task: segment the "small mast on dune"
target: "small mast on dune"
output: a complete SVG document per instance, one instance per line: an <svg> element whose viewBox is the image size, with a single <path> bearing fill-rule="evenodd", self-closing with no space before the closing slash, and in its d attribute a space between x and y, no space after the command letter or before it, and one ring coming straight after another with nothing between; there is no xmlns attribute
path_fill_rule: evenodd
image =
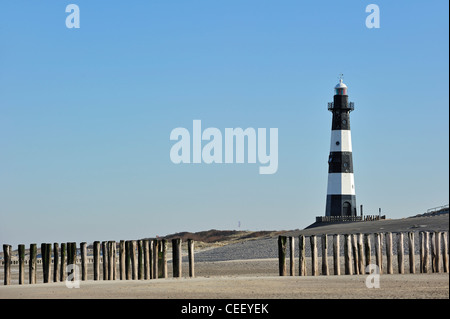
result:
<svg viewBox="0 0 450 319"><path fill-rule="evenodd" d="M329 159L328 160L328 182L326 208L326 212L325 216L357 216L352 153L352 149L350 125L350 112L354 110L354 102L348 102L347 87L343 82L343 74L340 75L339 82L335 87L335 93L333 102L328 103L328 110L333 114L332 119L331 142Z"/></svg>

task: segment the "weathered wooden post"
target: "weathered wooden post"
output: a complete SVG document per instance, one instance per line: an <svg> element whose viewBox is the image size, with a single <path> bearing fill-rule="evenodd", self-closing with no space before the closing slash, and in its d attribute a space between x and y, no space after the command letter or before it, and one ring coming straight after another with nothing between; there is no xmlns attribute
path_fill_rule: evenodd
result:
<svg viewBox="0 0 450 319"><path fill-rule="evenodd" d="M387 270L387 274L393 274L393 265L392 261L393 255L392 233L391 232L387 232L389 233L386 233L386 248Z"/></svg>
<svg viewBox="0 0 450 319"><path fill-rule="evenodd" d="M423 271L425 273L429 273L429 249L430 251L429 242L429 232L425 231L424 234L424 240L423 244L424 246Z"/></svg>
<svg viewBox="0 0 450 319"><path fill-rule="evenodd" d="M113 248L113 280L116 280L117 278L117 244L115 240L112 242Z"/></svg>
<svg viewBox="0 0 450 319"><path fill-rule="evenodd" d="M93 264L94 280L96 281L100 279L100 242L98 241L94 241L93 246Z"/></svg>
<svg viewBox="0 0 450 319"><path fill-rule="evenodd" d="M431 250L431 268L433 273L436 272L436 247L435 232L431 232L430 234Z"/></svg>
<svg viewBox="0 0 450 319"><path fill-rule="evenodd" d="M287 237L285 236L280 236L282 235L278 236L278 247L279 267L279 276L286 276L286 243Z"/></svg>
<svg viewBox="0 0 450 319"><path fill-rule="evenodd" d="M151 242L153 243L152 248L153 246L153 257L152 264L153 262L152 268L153 274L152 274L154 279L158 279L159 277L158 265L159 261L159 243L157 239L155 239Z"/></svg>
<svg viewBox="0 0 450 319"><path fill-rule="evenodd" d="M10 285L11 283L11 245L4 244L3 246L4 262L4 285Z"/></svg>
<svg viewBox="0 0 450 319"><path fill-rule="evenodd" d="M422 273L424 272L424 252L425 248L424 247L425 237L424 232L420 232L419 235L419 272Z"/></svg>
<svg viewBox="0 0 450 319"><path fill-rule="evenodd" d="M444 272L447 273L449 272L448 252L448 234L447 232L443 232L442 234L443 238L442 237L443 245L443 264Z"/></svg>
<svg viewBox="0 0 450 319"><path fill-rule="evenodd" d="M398 269L398 273L400 274L404 274L404 239L403 232L402 234L401 232L397 234L397 251Z"/></svg>
<svg viewBox="0 0 450 319"><path fill-rule="evenodd" d="M333 237L333 250L334 270L334 275L340 275L340 238L339 234L335 234Z"/></svg>
<svg viewBox="0 0 450 319"><path fill-rule="evenodd" d="M327 234L323 234L322 236L322 240L321 244L322 248L322 275L326 275L327 276L329 275L328 260L328 253Z"/></svg>
<svg viewBox="0 0 450 319"><path fill-rule="evenodd" d="M353 234L352 236L351 234L352 242L353 261L354 272L356 275L360 274L359 269L358 247L358 243L357 234Z"/></svg>
<svg viewBox="0 0 450 319"><path fill-rule="evenodd" d="M75 265L74 266L74 268L77 263L77 253L76 242L72 242L71 245L71 264ZM74 275L73 281L75 280L75 276Z"/></svg>
<svg viewBox="0 0 450 319"><path fill-rule="evenodd" d="M102 241L101 245L102 251L102 260L103 276L103 280L108 280L109 267L108 266L108 242L106 241Z"/></svg>
<svg viewBox="0 0 450 319"><path fill-rule="evenodd" d="M33 243L31 245L30 243L30 248L29 272L29 283L32 284L36 284L36 270L37 264L36 266L37 250L37 245Z"/></svg>
<svg viewBox="0 0 450 319"><path fill-rule="evenodd" d="M81 280L83 281L87 280L87 243L85 242L81 242L80 245L81 263Z"/></svg>
<svg viewBox="0 0 450 319"><path fill-rule="evenodd" d="M366 267L370 264L372 263L371 256L371 245L370 234L364 234L364 243L365 261L365 265ZM365 272L365 268L363 272L364 274Z"/></svg>
<svg viewBox="0 0 450 319"><path fill-rule="evenodd" d="M149 240L143 240L143 253L144 279L147 280L151 279L150 274L150 257Z"/></svg>
<svg viewBox="0 0 450 319"><path fill-rule="evenodd" d="M317 276L318 274L318 267L317 248L316 236L311 234L310 238L311 252L312 270L312 276Z"/></svg>
<svg viewBox="0 0 450 319"><path fill-rule="evenodd" d="M352 239L352 235L348 234L345 235L344 248L344 252L345 270L345 274L348 275L352 275L353 273L351 255L352 257L352 242L351 244Z"/></svg>
<svg viewBox="0 0 450 319"><path fill-rule="evenodd" d="M53 280L54 282L58 282L60 276L59 271L60 271L59 258L59 245L58 243L54 243L53 246L53 270Z"/></svg>
<svg viewBox="0 0 450 319"><path fill-rule="evenodd" d="M46 243L41 243L40 247L41 249L41 260L43 279L43 283L47 283L48 281L48 276L46 264L47 264L46 256L46 250L47 246Z"/></svg>
<svg viewBox="0 0 450 319"><path fill-rule="evenodd" d="M67 247L66 243L61 243L60 254L60 280L61 282L65 281L66 277L66 267L65 269L66 261L66 257Z"/></svg>
<svg viewBox="0 0 450 319"><path fill-rule="evenodd" d="M43 269L44 267L43 276L43 282L45 283L49 283L51 276L50 271L51 273L51 258L52 248L51 244L46 243L41 246L41 252L43 259ZM44 252L42 255L42 247L44 247Z"/></svg>
<svg viewBox="0 0 450 319"><path fill-rule="evenodd" d="M409 259L410 273L414 274L415 272L415 247L414 236L414 232L410 232L408 233L409 245Z"/></svg>
<svg viewBox="0 0 450 319"><path fill-rule="evenodd" d="M167 241L166 239L163 239L160 241L162 253L162 278L168 278L168 274L167 259L167 250L168 246Z"/></svg>
<svg viewBox="0 0 450 319"><path fill-rule="evenodd" d="M435 244L436 248L435 267L435 272L440 273L441 271L440 263L441 257L441 232L437 231L435 233Z"/></svg>
<svg viewBox="0 0 450 319"><path fill-rule="evenodd" d="M137 256L138 264L138 279L141 280L144 278L144 265L143 258L144 260L143 251L143 240L138 240L137 242L137 246L138 258Z"/></svg>
<svg viewBox="0 0 450 319"><path fill-rule="evenodd" d="M137 279L137 268L136 251L137 244L136 240L131 240L130 249L131 262L132 270L132 279L135 280Z"/></svg>
<svg viewBox="0 0 450 319"><path fill-rule="evenodd" d="M173 265L173 277L181 277L182 275L182 266L181 245L181 238L176 238L172 239L172 245Z"/></svg>
<svg viewBox="0 0 450 319"><path fill-rule="evenodd" d="M382 245L381 234L379 233L375 233L375 251L376 265L378 266L380 274L382 274L383 269L382 264Z"/></svg>
<svg viewBox="0 0 450 319"><path fill-rule="evenodd" d="M114 260L114 249L115 241L109 241L107 242L108 258L108 280L114 280L114 265L115 267Z"/></svg>
<svg viewBox="0 0 450 319"><path fill-rule="evenodd" d="M289 244L290 255L289 253L290 260L290 276L295 276L295 240L293 236L291 236L288 238Z"/></svg>
<svg viewBox="0 0 450 319"><path fill-rule="evenodd" d="M359 265L358 263L359 274L364 274L365 272L364 253L363 235L360 232L357 236L358 242L358 259Z"/></svg>
<svg viewBox="0 0 450 319"><path fill-rule="evenodd" d="M192 239L188 239L188 250L189 268L189 276L191 277L195 277L194 251L194 240Z"/></svg>
<svg viewBox="0 0 450 319"><path fill-rule="evenodd" d="M124 240L120 240L119 245L119 264L120 280L125 280L126 278L126 265L125 267L126 261L126 253L125 242Z"/></svg>
<svg viewBox="0 0 450 319"><path fill-rule="evenodd" d="M19 283L20 285L24 284L24 273L25 255L25 245L21 244L19 244L18 247L19 266Z"/></svg>
<svg viewBox="0 0 450 319"><path fill-rule="evenodd" d="M299 276L305 276L307 275L306 266L306 260L305 247L306 249L305 242L305 236L303 235L299 235Z"/></svg>

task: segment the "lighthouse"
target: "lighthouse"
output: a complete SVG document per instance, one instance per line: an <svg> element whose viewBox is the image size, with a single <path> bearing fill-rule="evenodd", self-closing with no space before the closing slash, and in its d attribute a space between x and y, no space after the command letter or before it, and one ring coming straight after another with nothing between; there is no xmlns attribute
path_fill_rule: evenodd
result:
<svg viewBox="0 0 450 319"><path fill-rule="evenodd" d="M328 184L327 191L326 212L325 216L357 216L353 166L352 155L352 149L350 123L350 112L354 110L354 103L348 101L347 86L343 83L341 75L338 83L335 87L335 93L333 102L328 103L328 109L332 114L331 142L330 149L330 154L328 160Z"/></svg>

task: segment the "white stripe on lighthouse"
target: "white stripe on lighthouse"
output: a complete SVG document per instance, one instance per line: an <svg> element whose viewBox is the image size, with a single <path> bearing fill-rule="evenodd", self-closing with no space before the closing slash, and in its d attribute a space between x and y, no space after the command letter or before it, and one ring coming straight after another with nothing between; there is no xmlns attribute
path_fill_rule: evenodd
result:
<svg viewBox="0 0 450 319"><path fill-rule="evenodd" d="M328 184L327 195L355 195L354 178L354 173L328 173Z"/></svg>
<svg viewBox="0 0 450 319"><path fill-rule="evenodd" d="M331 139L330 152L352 152L351 134L351 130L332 130L331 133Z"/></svg>

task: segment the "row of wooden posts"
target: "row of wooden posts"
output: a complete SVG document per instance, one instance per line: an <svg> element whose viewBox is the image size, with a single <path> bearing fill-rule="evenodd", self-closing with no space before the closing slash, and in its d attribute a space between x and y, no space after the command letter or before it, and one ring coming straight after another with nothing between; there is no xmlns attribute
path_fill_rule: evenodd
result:
<svg viewBox="0 0 450 319"><path fill-rule="evenodd" d="M393 274L393 233L373 233L374 243L375 261L372 254L371 234L347 234L321 235L322 257L322 275L329 275L328 254L328 237L333 237L333 261L334 275L341 275L340 252L340 241L343 235L344 241L344 262L346 275L357 274L365 274L365 267L374 263L378 266L379 273ZM443 272L449 273L448 256L448 232L426 232L419 232L419 273L441 272L441 259ZM397 239L397 248L398 274L405 274L404 240L408 237L409 253L409 273L416 273L415 232L402 233L396 233ZM279 236L278 241L279 263L279 276L287 276L286 253L287 244L289 241L290 255L290 275L295 276L295 237ZM299 239L299 276L307 276L305 248L306 248L306 236L300 234ZM311 251L311 274L316 277L319 273L317 249L317 235L309 236ZM385 237L386 269L383 269L383 237Z"/></svg>
<svg viewBox="0 0 450 319"><path fill-rule="evenodd" d="M100 280L100 264L102 263L103 280L116 280L117 258L119 262L119 280L144 280L168 277L167 257L168 243L165 239L155 240L121 240L118 244L114 241L94 241L93 246L93 280ZM69 278L75 281L73 270L67 270L65 265L77 265L77 249L76 242L62 243L60 248L58 243L51 244L42 242L41 247L43 278L43 283L63 281ZM181 247L182 241L179 237L172 240L172 255L173 277L182 277L182 254ZM29 284L35 284L37 280L37 244L30 244L28 264ZM11 274L12 254L11 245L3 245L4 259L4 285L11 285ZM80 243L81 281L88 280L88 269L87 242ZM18 248L19 284L25 284L25 245L21 244ZM194 278L194 241L188 239L189 276ZM52 264L53 259L53 276L51 276ZM119 246L119 253L117 257L117 246ZM158 268L160 263L162 269Z"/></svg>

